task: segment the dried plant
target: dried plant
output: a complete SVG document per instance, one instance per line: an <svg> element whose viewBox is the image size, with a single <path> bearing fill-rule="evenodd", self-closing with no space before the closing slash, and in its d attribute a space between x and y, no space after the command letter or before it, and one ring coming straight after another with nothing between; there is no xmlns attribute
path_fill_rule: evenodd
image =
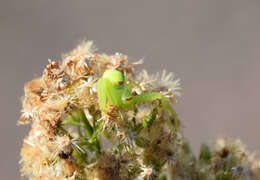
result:
<svg viewBox="0 0 260 180"><path fill-rule="evenodd" d="M196 180L247 179L260 179L260 161L256 161L247 151L241 143L227 138L220 138L210 146L203 144L198 158L193 154L183 136L181 129L178 125L177 115L171 107L177 102L176 98L180 93L180 81L174 78L173 74L163 71L162 74L150 75L145 69L136 75L134 67L142 63L142 60L129 64L127 56L117 53L111 56L96 53L96 49L91 42L84 42L63 57L61 61L54 61L50 60L41 77L26 83L24 88L25 94L22 101L23 107L21 117L17 124L31 124L31 129L24 142L21 152L21 174L31 180L110 180L155 179L159 180L174 179ZM111 101L104 104L104 109L100 107L100 95L102 91L111 92L113 87L103 87L98 91L98 82L109 68L122 73L125 82L118 84L127 86L131 98L125 97L126 101L141 97L145 94L161 94L160 98L153 98L137 103L132 103L130 108ZM167 122L167 110L171 111L173 116ZM165 106L165 102L171 102L172 105ZM114 98L113 94L104 99Z"/></svg>

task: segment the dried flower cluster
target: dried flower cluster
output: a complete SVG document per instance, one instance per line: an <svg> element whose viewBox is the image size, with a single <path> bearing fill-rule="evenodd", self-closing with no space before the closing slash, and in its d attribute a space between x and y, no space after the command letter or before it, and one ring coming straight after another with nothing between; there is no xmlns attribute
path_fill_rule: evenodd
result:
<svg viewBox="0 0 260 180"><path fill-rule="evenodd" d="M63 57L61 61L54 61L50 60L41 77L25 84L25 94L22 101L23 107L21 117L17 124L31 124L31 130L25 139L21 152L21 174L32 180L109 180L156 179L160 180L173 179L190 179L194 180L221 179L260 179L260 162L256 161L246 150L240 142L227 139L218 139L212 146L202 145L199 157L195 157L183 137L181 128L175 129L177 136L173 136L167 125L160 101L156 100L136 105L134 109L125 110L114 106L108 106L108 112L104 113L99 109L97 90L97 82L106 69L116 69L124 73L128 80L132 82L131 91L132 95L139 95L146 92L158 92L164 95L170 102L175 103L180 89L179 80L175 80L172 73L167 74L164 70L162 74L150 75L144 70L136 76L134 67L142 63L141 60L134 63L128 63L128 57L119 53L110 56L103 54L98 54L91 42L84 42L75 49Z"/></svg>

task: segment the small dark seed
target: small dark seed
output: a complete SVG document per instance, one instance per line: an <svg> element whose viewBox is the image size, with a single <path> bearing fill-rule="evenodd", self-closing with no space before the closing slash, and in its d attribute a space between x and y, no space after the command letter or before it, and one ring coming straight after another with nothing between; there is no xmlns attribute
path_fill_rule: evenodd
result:
<svg viewBox="0 0 260 180"><path fill-rule="evenodd" d="M59 153L59 157L63 159L68 159L69 157L70 156L62 151Z"/></svg>

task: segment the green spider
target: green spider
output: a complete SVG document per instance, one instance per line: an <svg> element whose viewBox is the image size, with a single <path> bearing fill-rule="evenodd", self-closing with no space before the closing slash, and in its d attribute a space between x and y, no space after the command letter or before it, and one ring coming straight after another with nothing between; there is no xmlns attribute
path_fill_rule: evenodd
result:
<svg viewBox="0 0 260 180"><path fill-rule="evenodd" d="M159 93L155 92L148 93L144 93L140 95L132 95L130 90L126 83L127 81L126 77L119 71L114 69L109 69L104 72L103 76L99 79L97 84L98 100L99 106L102 111L106 113L107 111L106 107L107 103L110 105L118 107L122 109L134 109L134 105L140 103L151 101L158 99L161 101L166 118L168 123L171 130L173 130L174 127L176 131L178 127L178 118L176 113L165 96ZM170 111L174 118L174 120L175 124L173 124L169 114L169 110Z"/></svg>

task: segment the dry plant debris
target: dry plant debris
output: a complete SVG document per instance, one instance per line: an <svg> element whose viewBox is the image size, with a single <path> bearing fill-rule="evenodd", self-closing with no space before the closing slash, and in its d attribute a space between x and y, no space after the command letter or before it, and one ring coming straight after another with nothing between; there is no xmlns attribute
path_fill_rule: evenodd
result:
<svg viewBox="0 0 260 180"><path fill-rule="evenodd" d="M25 84L24 88L25 94L22 100L23 109L18 124L22 125L31 124L31 129L24 142L21 152L21 173L23 177L27 177L31 180L113 180L151 179L164 180L169 179L208 180L260 179L260 161L256 161L253 155L249 153L240 141L227 138L219 138L210 145L202 144L199 158L193 154L184 138L180 127L175 127L174 134L168 126L160 99L137 104L132 108L125 109L107 104L107 113L101 110L98 102L97 83L107 69L115 69L123 73L127 80L132 96L136 96L152 92L163 94L172 105L177 102L176 98L180 93L180 79L175 79L172 73L167 74L166 71L151 76L145 69L138 74L135 73L135 66L141 64L142 60L132 63L128 63L128 56L118 53L112 55L98 54L91 41L82 43L72 51L64 55L60 61L54 61L50 60L43 72L42 76ZM173 117L172 122L177 121Z"/></svg>

